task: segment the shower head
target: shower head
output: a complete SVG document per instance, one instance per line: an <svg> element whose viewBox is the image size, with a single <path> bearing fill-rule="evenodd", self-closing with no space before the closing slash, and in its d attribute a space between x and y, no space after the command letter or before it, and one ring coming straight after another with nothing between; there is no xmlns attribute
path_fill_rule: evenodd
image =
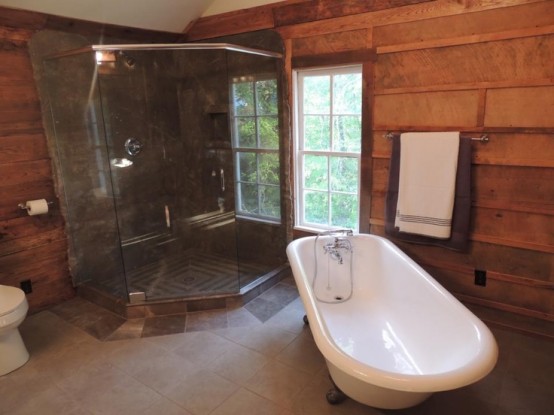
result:
<svg viewBox="0 0 554 415"><path fill-rule="evenodd" d="M128 68L132 68L131 69L135 67L136 62L135 58L132 57L121 51L119 53L119 58L123 60L124 63Z"/></svg>

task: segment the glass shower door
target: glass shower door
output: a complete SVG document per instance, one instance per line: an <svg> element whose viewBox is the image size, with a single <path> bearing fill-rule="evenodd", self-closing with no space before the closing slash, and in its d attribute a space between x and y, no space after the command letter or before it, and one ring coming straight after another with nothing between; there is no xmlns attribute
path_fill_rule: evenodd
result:
<svg viewBox="0 0 554 415"><path fill-rule="evenodd" d="M227 182L226 173L232 173L230 152L223 143L227 140L225 126L227 98L210 92L227 75L214 73L198 66L204 60L207 65L225 57L223 52L126 51L114 53L105 64L99 64L99 84L111 173L112 184L123 259L129 293L144 293L147 300L176 298L238 291L238 272L234 212L226 208L233 200L232 181ZM214 139L214 134L220 135L219 140Z"/></svg>

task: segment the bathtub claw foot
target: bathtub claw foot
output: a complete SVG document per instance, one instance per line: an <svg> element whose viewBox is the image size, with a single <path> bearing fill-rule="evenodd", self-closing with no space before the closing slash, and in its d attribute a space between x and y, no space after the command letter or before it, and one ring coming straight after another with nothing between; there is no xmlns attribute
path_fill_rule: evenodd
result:
<svg viewBox="0 0 554 415"><path fill-rule="evenodd" d="M306 314L305 316L304 314L303 319L304 324L309 325L309 322Z"/></svg>
<svg viewBox="0 0 554 415"><path fill-rule="evenodd" d="M342 391L341 392L338 388L334 387L327 392L326 397L328 403L332 405L336 405L341 403L348 398L347 397Z"/></svg>

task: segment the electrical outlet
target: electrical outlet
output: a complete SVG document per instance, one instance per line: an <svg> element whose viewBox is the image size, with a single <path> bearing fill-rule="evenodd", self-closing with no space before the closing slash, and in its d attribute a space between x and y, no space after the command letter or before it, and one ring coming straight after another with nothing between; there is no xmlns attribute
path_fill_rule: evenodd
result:
<svg viewBox="0 0 554 415"><path fill-rule="evenodd" d="M32 293L32 283L30 279L22 281L20 283L21 290L22 289L26 295Z"/></svg>
<svg viewBox="0 0 554 415"><path fill-rule="evenodd" d="M486 270L479 270L475 269L474 273L475 279L474 281L475 285L482 286L486 286L487 277L486 272Z"/></svg>

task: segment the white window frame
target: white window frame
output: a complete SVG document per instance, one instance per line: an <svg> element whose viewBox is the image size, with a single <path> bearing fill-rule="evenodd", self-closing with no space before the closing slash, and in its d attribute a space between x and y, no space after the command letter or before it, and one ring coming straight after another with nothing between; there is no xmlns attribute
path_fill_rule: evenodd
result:
<svg viewBox="0 0 554 415"><path fill-rule="evenodd" d="M255 111L254 115L248 116L240 116L235 114L233 99L233 85L236 83L247 82L255 84L257 81L270 80L277 80L274 75L266 74L257 74L259 75L245 76L233 80L230 84L231 88L230 95L232 142L233 157L235 169L234 173L235 181L235 206L236 216L245 219L276 224L280 224L282 214L280 210L278 217L270 216L248 212L241 210L242 193L241 192L241 183L247 183L256 185L259 189L260 185L277 188L280 194L281 185L280 180L278 185L260 182L258 173L256 182L245 182L241 180L239 155L242 153L254 153L257 161L260 154L276 154L279 161L279 168L281 171L280 148L280 139L277 149L271 149L260 147L259 120L260 117L275 117L279 126L280 121L279 116L279 112L274 115L259 115L257 112L257 97L254 87L254 105ZM242 118L251 118L255 120L256 134L256 147L242 147L238 146L237 129L237 124L235 120ZM261 203L260 198L260 194L258 191L258 209ZM277 82L277 89L279 87ZM258 165L256 161L257 169Z"/></svg>
<svg viewBox="0 0 554 415"><path fill-rule="evenodd" d="M304 155L318 155L327 156L329 161L331 156L336 157L347 157L356 158L358 165L358 175L357 196L358 204L357 208L358 212L358 222L354 231L358 232L360 219L361 179L361 141L360 144L360 152L340 152L332 150L333 128L334 128L333 117L333 92L332 94L333 83L331 82L331 117L330 125L331 145L329 150L304 150L304 123L303 100L303 80L305 76L324 75L336 75L352 73L358 73L362 74L362 65L361 65L338 66L334 66L310 69L299 69L293 71L293 104L295 109L293 114L294 156L295 198L295 229L316 232L337 228L337 226L326 225L307 222L304 216L304 189L303 185L304 179L303 175L304 169L303 163ZM327 193L329 196L333 193L341 193L330 190L330 180L328 180L328 186ZM329 204L328 208L329 214L329 223L331 218L331 198L329 197ZM328 163L327 171L330 175L330 167Z"/></svg>

